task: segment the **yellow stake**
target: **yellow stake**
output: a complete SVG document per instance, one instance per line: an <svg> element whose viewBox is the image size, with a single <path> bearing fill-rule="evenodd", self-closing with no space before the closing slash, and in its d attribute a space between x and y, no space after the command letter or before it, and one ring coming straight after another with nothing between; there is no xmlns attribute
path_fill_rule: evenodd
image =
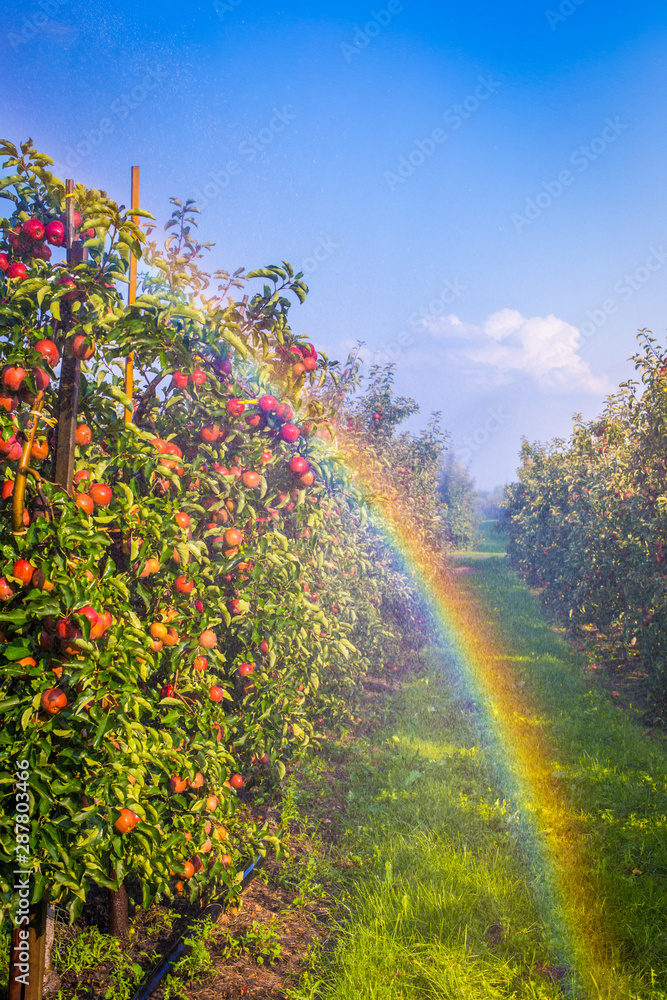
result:
<svg viewBox="0 0 667 1000"><path fill-rule="evenodd" d="M136 300L137 280L137 260L133 253L130 257L129 289L128 304L132 304ZM125 393L131 400L133 396L134 376L133 372L134 350L128 356L126 360L125 383ZM139 205L139 166L131 166L131 204L133 209L137 209ZM133 408L125 409L125 422L131 422L133 417ZM138 217L132 216L134 222L138 224Z"/></svg>

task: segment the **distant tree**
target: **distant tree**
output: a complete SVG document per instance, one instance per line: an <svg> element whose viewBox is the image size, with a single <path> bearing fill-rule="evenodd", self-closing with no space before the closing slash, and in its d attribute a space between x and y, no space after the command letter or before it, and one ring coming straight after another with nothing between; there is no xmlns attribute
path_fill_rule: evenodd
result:
<svg viewBox="0 0 667 1000"><path fill-rule="evenodd" d="M505 499L507 486L496 485L491 491L477 491L476 508L477 514L480 520L496 520L500 521L504 519L504 514L501 505Z"/></svg>
<svg viewBox="0 0 667 1000"><path fill-rule="evenodd" d="M454 458L453 454L449 453L444 458L439 475L437 494L440 501L447 510L446 518L451 534L451 543L454 548L464 548L470 545L477 532L477 517L475 507L475 493L474 480L464 466Z"/></svg>

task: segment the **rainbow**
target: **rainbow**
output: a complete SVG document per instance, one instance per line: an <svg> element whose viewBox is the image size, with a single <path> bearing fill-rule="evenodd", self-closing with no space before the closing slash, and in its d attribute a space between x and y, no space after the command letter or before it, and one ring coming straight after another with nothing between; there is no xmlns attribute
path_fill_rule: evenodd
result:
<svg viewBox="0 0 667 1000"><path fill-rule="evenodd" d="M317 451L326 459L334 485L346 480L365 495L372 522L403 565L404 572L416 583L439 626L440 637L457 667L459 682L480 707L484 726L502 770L509 797L518 808L521 845L533 874L533 884L553 950L566 974L560 985L572 997L616 1000L628 995L613 963L619 947L605 914L604 904L593 878L583 835L573 808L554 777L558 751L550 747L543 727L538 726L535 708L529 704L512 666L512 656L499 640L487 610L480 603L473 591L422 535L419 523L370 454L358 450L342 435L334 442L317 435Z"/></svg>
<svg viewBox="0 0 667 1000"><path fill-rule="evenodd" d="M544 728L538 725L534 706L529 704L512 664L513 657L501 643L489 615L461 574L455 574L442 556L431 552L405 504L371 502L372 520L420 590L439 626L441 638L454 660L460 683L479 706L489 738L502 767L509 797L518 808L521 845L528 858L542 914L564 975L561 985L574 997L617 998L626 994L614 966L614 935L605 918L604 902L593 879L582 832L573 809L554 776L558 754L549 744ZM371 498L381 492L381 474L362 456L343 444L342 453L355 481ZM385 501L392 487L387 486L384 491Z"/></svg>

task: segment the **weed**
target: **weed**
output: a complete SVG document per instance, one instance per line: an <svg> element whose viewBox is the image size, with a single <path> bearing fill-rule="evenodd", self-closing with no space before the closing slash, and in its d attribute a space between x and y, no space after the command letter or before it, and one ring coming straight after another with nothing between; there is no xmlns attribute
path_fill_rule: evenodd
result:
<svg viewBox="0 0 667 1000"><path fill-rule="evenodd" d="M260 965L264 963L271 964L282 956L282 946L280 942L280 936L275 917L269 926L263 925L254 920L251 926L241 938L242 949Z"/></svg>
<svg viewBox="0 0 667 1000"><path fill-rule="evenodd" d="M241 935L234 937L227 931L225 940L221 943L221 954L226 959L238 956L243 953L249 955L259 966L265 963L271 964L282 956L282 946L280 942L280 933L275 916L269 925L263 925L254 919L251 926Z"/></svg>
<svg viewBox="0 0 667 1000"><path fill-rule="evenodd" d="M176 978L172 977L165 993L165 999L182 996L180 980L187 983L193 982L200 983L212 977L213 963L207 944L221 933L221 929L213 922L212 917L208 916L203 920L197 923L193 929L193 933L183 939L185 944L189 948L189 952L175 963L173 973Z"/></svg>
<svg viewBox="0 0 667 1000"><path fill-rule="evenodd" d="M143 976L142 967L137 963L132 963L126 955L121 941L108 935L101 934L95 926L81 932L72 940L56 938L52 960L54 966L62 975L72 971L78 975L86 971L97 969L102 963L109 963L111 967L110 975L111 983L105 995L108 1000L130 1000ZM73 992L60 989L54 1000L78 1000L78 985Z"/></svg>

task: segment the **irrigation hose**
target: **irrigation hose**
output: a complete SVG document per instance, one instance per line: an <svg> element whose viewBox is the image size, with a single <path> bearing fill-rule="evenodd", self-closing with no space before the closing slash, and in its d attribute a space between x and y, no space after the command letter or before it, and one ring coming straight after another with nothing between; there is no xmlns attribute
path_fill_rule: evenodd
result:
<svg viewBox="0 0 667 1000"><path fill-rule="evenodd" d="M18 464L15 480L12 502L12 531L15 536L21 536L26 534L27 530L23 523L23 515L25 504L25 495L29 470L29 463L39 420L44 403L44 394L39 392L34 418Z"/></svg>
<svg viewBox="0 0 667 1000"><path fill-rule="evenodd" d="M182 936L174 947L161 961L151 974L149 978L133 996L132 1000L145 1000L157 987L162 979L171 972L177 960L189 953L191 946L187 945ZM265 859L259 854L243 873L241 881L241 893L246 888L256 871L261 867ZM228 890L224 894L223 901L211 904L204 912L211 916L219 916L226 906L224 899L228 894Z"/></svg>

